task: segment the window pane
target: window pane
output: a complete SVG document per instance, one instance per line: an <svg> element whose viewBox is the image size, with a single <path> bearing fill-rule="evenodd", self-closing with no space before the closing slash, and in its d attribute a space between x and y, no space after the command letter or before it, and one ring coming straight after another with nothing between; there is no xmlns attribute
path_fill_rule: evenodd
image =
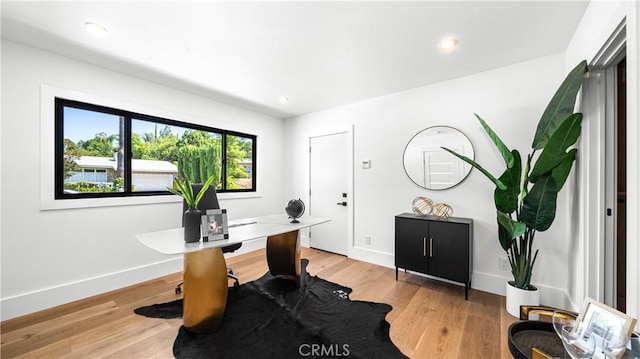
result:
<svg viewBox="0 0 640 359"><path fill-rule="evenodd" d="M122 186L118 184L123 176L123 167L118 168L118 153L120 149L119 135L121 122L125 120L119 116L105 113L74 108L64 106L63 111L64 120L63 125L64 150L63 156L64 193L111 192L121 191ZM96 171L104 172L98 174Z"/></svg>
<svg viewBox="0 0 640 359"><path fill-rule="evenodd" d="M189 178L193 183L202 183L211 175L215 176L214 184L217 188L221 188L221 135L216 133L195 130L173 125L168 125L146 120L132 119L132 179L133 191L163 191L172 186L172 179L177 176Z"/></svg>
<svg viewBox="0 0 640 359"><path fill-rule="evenodd" d="M255 191L256 181L255 165L256 157L256 136L144 115L116 109L64 99L56 99L56 170L55 187L56 199L78 198L113 197L156 194L168 194L167 187L171 187L174 178L187 178L194 183L202 183L213 176L213 185L220 191Z"/></svg>
<svg viewBox="0 0 640 359"><path fill-rule="evenodd" d="M227 166L226 170L227 176L227 190L245 190L254 188L253 177L253 160L254 142L252 138L231 135L227 135Z"/></svg>

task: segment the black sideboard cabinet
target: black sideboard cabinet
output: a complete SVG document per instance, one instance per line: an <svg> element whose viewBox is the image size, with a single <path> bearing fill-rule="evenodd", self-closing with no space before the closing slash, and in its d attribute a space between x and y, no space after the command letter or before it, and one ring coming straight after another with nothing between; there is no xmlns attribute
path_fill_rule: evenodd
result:
<svg viewBox="0 0 640 359"><path fill-rule="evenodd" d="M446 219L430 216L421 216L409 213L395 215L395 254L396 282L398 278L398 268L409 270L465 284L465 301L468 297L468 290L471 286L472 264L473 219L451 217Z"/></svg>

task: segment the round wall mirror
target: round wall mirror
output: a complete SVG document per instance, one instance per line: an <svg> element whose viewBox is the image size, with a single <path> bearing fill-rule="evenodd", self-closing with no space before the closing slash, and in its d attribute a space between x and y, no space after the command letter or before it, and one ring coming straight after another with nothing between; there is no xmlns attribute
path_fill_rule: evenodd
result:
<svg viewBox="0 0 640 359"><path fill-rule="evenodd" d="M468 175L472 167L468 164L441 148L445 147L474 160L474 149L468 137L458 130L448 126L433 126L425 129L415 135L406 146L403 157L404 169L410 179L418 185L426 189L437 190L447 189L455 186L464 180Z"/></svg>

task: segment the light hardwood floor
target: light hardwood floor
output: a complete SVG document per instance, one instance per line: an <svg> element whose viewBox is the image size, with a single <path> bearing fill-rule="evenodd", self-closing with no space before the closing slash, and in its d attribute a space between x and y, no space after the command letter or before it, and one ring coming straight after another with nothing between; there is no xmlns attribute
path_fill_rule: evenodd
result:
<svg viewBox="0 0 640 359"><path fill-rule="evenodd" d="M394 309L385 317L391 324L391 339L404 354L412 358L511 358L506 342L508 326L516 320L505 311L504 297L476 290L469 290L469 300L465 301L463 287L400 272L399 281L395 282L395 270L362 262L318 250L302 248L302 257L310 260L308 272L330 281L352 288L351 299L389 303ZM174 287L181 279L181 272L133 286L25 316L1 322L1 355L3 359L14 358L173 358L172 346L182 319L169 320L148 318L134 314L133 309L145 305L171 301L181 296L174 294ZM228 264L240 278L241 282L251 281L263 275L267 270L264 249L227 259Z"/></svg>

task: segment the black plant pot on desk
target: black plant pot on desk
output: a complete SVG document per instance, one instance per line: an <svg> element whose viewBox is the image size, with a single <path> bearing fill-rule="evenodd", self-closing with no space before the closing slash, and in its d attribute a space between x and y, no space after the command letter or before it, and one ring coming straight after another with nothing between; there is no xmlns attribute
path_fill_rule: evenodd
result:
<svg viewBox="0 0 640 359"><path fill-rule="evenodd" d="M193 208L189 208L184 214L184 242L189 243L197 242L200 240L201 220L201 214L200 210Z"/></svg>

